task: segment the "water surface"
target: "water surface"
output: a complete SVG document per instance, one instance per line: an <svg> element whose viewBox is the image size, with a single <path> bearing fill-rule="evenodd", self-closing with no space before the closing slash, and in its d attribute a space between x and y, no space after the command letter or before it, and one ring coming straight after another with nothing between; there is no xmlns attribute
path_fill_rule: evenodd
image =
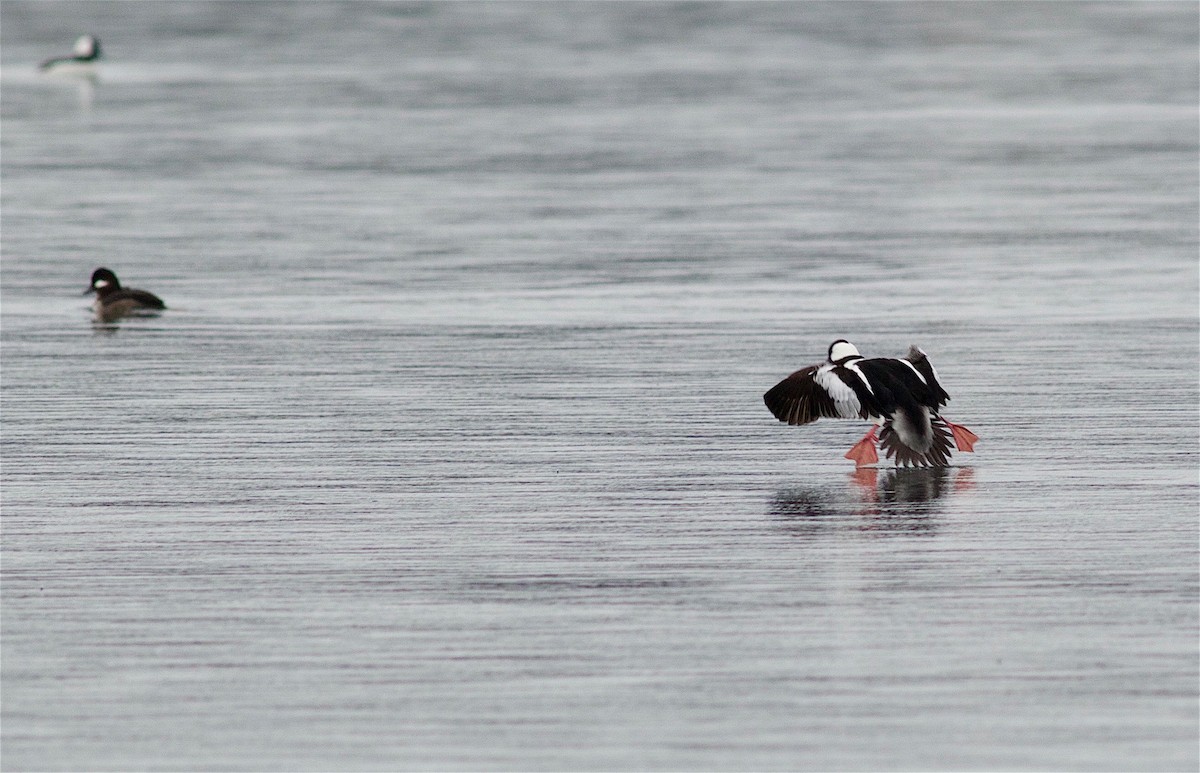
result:
<svg viewBox="0 0 1200 773"><path fill-rule="evenodd" d="M1197 7L1193 4L165 4L4 2L2 67L3 757L5 769L1041 769L1196 770L1197 760L1197 403ZM925 347L954 398L946 414L983 438L953 469L853 471L841 456L865 429L851 422L784 427L763 408L761 393L841 336L872 357ZM96 327L79 293L98 264L167 300L163 316ZM33 68L86 30L101 37L107 56L95 80L43 79Z"/></svg>

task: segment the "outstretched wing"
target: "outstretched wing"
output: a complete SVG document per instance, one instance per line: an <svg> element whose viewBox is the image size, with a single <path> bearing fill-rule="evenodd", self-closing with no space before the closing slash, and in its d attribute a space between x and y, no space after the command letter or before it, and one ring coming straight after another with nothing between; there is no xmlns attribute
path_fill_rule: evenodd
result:
<svg viewBox="0 0 1200 773"><path fill-rule="evenodd" d="M800 425L810 423L820 418L867 418L855 389L843 380L843 370L852 378L857 378L854 374L830 363L805 367L790 375L764 394L764 402L776 418L791 425Z"/></svg>
<svg viewBox="0 0 1200 773"><path fill-rule="evenodd" d="M944 406L951 398L941 385L938 379L936 371L923 350L913 344L905 358L917 371L924 379L930 389L938 407Z"/></svg>

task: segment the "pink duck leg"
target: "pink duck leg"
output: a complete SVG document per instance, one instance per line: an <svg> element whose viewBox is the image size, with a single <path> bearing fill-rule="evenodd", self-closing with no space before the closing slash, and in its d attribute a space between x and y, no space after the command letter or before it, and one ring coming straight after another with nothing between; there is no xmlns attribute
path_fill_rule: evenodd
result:
<svg viewBox="0 0 1200 773"><path fill-rule="evenodd" d="M966 452L973 452L974 445L979 439L979 437L962 425L958 425L943 419L951 431L958 450Z"/></svg>
<svg viewBox="0 0 1200 773"><path fill-rule="evenodd" d="M855 461L857 467L863 467L878 463L878 456L876 448L876 438L877 426L872 426L870 431L843 456L848 459Z"/></svg>

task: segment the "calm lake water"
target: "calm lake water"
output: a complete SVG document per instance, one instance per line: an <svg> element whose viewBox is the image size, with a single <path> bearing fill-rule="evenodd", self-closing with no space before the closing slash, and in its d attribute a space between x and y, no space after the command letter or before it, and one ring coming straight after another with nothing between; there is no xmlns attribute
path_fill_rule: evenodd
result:
<svg viewBox="0 0 1200 773"><path fill-rule="evenodd" d="M0 7L2 112L2 764L5 770L812 770L937 769L1192 770L1198 769L1200 418L1198 343L1198 8L1195 3L747 4L5 3ZM866 428L850 421L787 428L765 411L760 394L841 336L874 357L925 347L954 398L946 414L983 438L949 470L854 470L841 456ZM167 300L163 316L95 327L81 292L97 265ZM106 56L95 80L43 77L34 68L86 31L100 36Z"/></svg>

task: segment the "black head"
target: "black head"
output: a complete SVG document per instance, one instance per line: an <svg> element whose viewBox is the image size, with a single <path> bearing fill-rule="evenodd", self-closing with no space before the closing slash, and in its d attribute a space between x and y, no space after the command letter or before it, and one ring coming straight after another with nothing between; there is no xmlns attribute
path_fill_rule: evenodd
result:
<svg viewBox="0 0 1200 773"><path fill-rule="evenodd" d="M91 284L87 292L94 292L98 295L104 295L120 289L120 284L118 278L111 270L101 267L94 271L91 278Z"/></svg>

